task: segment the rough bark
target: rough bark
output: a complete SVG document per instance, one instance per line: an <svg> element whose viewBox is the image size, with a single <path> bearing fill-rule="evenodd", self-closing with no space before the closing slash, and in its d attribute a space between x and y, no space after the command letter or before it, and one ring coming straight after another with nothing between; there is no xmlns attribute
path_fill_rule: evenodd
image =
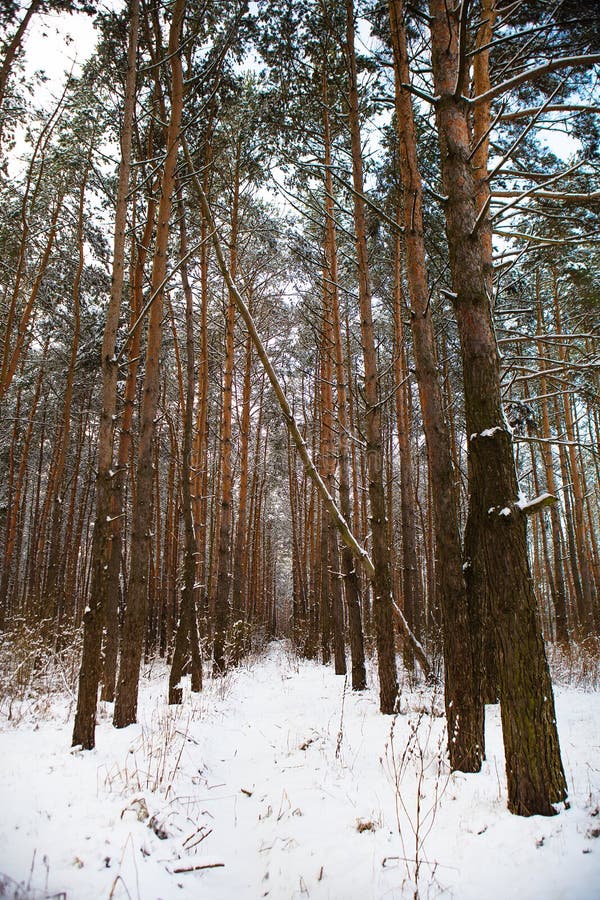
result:
<svg viewBox="0 0 600 900"><path fill-rule="evenodd" d="M460 81L459 8L449 10L443 0L430 0L432 54L442 178L446 196L445 213L455 312L461 342L469 455L470 502L467 529L471 547L478 552L469 561L477 586L484 586L490 603L498 655L500 696L510 811L523 815L555 813L552 804L566 798L566 787L557 734L552 687L543 646L527 552L525 515L518 504L518 489L511 436L503 414L500 386L500 365L487 287L487 261L485 245L479 238L475 179L470 154L468 102L456 88Z"/></svg>

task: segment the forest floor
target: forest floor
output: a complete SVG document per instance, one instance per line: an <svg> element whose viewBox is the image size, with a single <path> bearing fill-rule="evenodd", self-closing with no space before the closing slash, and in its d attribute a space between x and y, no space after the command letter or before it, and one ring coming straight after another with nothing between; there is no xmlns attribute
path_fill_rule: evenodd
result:
<svg viewBox="0 0 600 900"><path fill-rule="evenodd" d="M442 698L431 688L403 688L400 713L394 718L379 715L376 688L357 694L327 667L297 659L280 644L272 644L266 652L220 679L207 679L202 695L187 695L181 708L165 704L167 671L161 663L147 668L142 683L139 724L119 731L111 727L111 706L101 705L95 751L70 750L73 698L67 690L50 695L43 705L22 699L0 710L0 896L31 900L52 897L73 900L128 898L132 900L298 898L340 900L442 896L468 900L592 899L600 896L600 693L567 687L556 688L558 719L571 805L554 818L519 818L508 814L498 707L487 707L487 759L480 775L449 774L446 761Z"/></svg>

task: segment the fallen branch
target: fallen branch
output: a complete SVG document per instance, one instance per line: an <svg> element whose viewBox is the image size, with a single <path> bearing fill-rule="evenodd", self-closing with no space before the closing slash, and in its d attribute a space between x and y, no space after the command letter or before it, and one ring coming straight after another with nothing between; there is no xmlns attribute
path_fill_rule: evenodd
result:
<svg viewBox="0 0 600 900"><path fill-rule="evenodd" d="M208 869L223 867L226 865L220 862L218 863L211 863L192 865L194 866L179 867L172 870L173 874L177 874L188 873Z"/></svg>

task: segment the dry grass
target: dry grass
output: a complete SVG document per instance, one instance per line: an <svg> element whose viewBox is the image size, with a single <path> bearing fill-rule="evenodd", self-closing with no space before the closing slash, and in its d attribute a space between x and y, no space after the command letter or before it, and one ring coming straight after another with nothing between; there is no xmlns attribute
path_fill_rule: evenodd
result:
<svg viewBox="0 0 600 900"><path fill-rule="evenodd" d="M40 622L33 625L20 620L14 622L10 632L0 633L0 718L15 724L27 718L38 720L50 714L52 701L60 696L68 698L69 709L75 698L81 648L81 629L62 627L59 636L47 637L52 632L51 623Z"/></svg>
<svg viewBox="0 0 600 900"><path fill-rule="evenodd" d="M592 692L600 691L600 637L590 637L581 642L566 645L554 644L547 644L546 650L553 680L557 684Z"/></svg>

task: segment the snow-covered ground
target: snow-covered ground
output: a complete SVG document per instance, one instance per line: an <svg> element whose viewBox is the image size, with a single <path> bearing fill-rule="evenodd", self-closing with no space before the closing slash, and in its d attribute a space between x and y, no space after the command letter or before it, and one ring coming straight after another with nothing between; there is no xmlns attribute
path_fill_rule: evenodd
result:
<svg viewBox="0 0 600 900"><path fill-rule="evenodd" d="M591 899L600 897L600 694L557 688L558 717L571 806L553 818L518 818L507 813L498 709L487 708L487 758L481 775L448 774L441 700L428 690L403 690L401 713L396 718L380 716L374 689L356 696L331 670L310 662L298 662L282 645L272 645L264 656L218 680L208 679L202 695L187 695L181 708L166 705L166 671L155 665L143 680L139 724L120 731L111 728L110 707L102 706L95 752L71 751L72 697L57 697L40 718L13 710L13 720L0 726L0 896L27 898L65 897L69 900L92 898L251 900L262 897L342 900L414 897L451 897L467 900Z"/></svg>

